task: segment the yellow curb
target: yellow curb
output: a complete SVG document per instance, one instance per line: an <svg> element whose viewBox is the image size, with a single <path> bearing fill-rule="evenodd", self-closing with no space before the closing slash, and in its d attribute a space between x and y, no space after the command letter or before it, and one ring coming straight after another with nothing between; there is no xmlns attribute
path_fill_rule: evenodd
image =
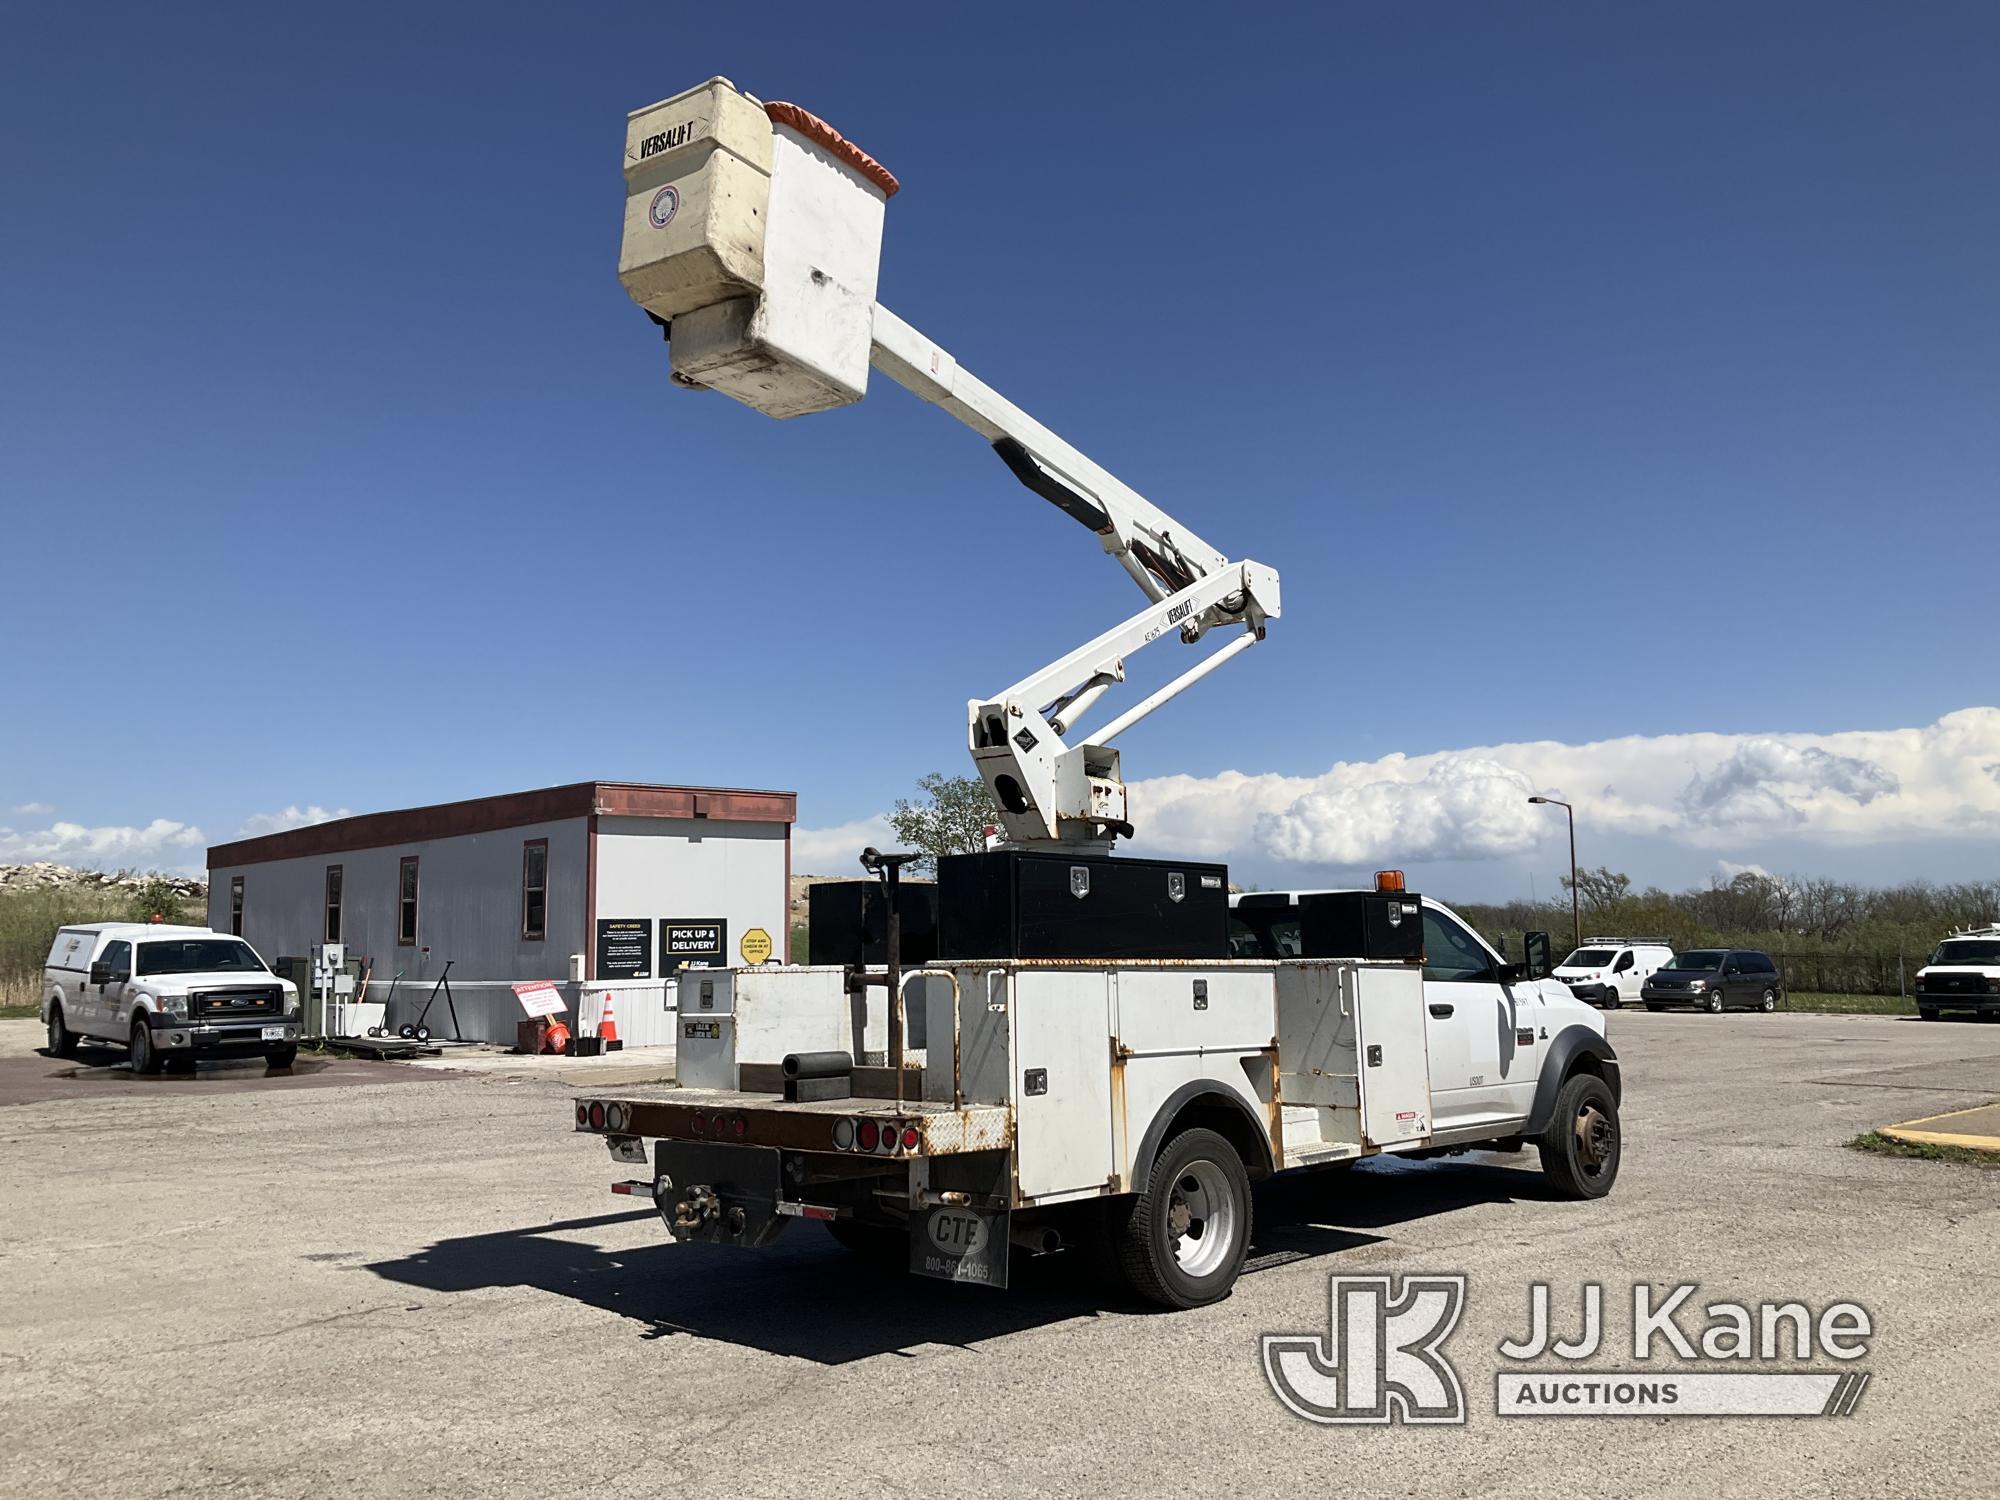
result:
<svg viewBox="0 0 2000 1500"><path fill-rule="evenodd" d="M1906 1143L1953 1146L2000 1155L2000 1136L1961 1134L1912 1130L1904 1126L1890 1126L1880 1128L1880 1135Z"/></svg>

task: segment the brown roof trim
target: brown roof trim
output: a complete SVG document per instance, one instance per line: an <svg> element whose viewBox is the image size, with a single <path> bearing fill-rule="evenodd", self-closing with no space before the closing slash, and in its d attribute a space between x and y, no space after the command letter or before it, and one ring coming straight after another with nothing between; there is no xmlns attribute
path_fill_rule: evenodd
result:
<svg viewBox="0 0 2000 1500"><path fill-rule="evenodd" d="M797 814L794 792L591 781L544 789L356 816L213 846L208 849L208 868L213 869L400 845L595 815L666 818L708 817L721 821L779 822L790 826Z"/></svg>

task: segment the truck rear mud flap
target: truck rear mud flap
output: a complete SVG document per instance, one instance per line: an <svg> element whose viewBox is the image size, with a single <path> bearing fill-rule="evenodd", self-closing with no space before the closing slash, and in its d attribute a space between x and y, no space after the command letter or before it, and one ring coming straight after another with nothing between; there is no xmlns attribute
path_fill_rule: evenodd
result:
<svg viewBox="0 0 2000 1500"><path fill-rule="evenodd" d="M912 1220L909 1269L912 1273L943 1280L1005 1288L1008 1284L1011 1215L1009 1209L937 1206L919 1212Z"/></svg>

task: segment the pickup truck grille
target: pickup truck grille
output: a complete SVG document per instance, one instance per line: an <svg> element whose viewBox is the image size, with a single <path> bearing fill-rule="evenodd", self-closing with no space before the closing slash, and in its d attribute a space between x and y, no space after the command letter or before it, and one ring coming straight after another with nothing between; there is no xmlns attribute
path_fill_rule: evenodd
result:
<svg viewBox="0 0 2000 1500"><path fill-rule="evenodd" d="M190 997L190 1016L216 1019L249 1018L281 1014L282 1009L282 991L276 987L246 986L197 991Z"/></svg>

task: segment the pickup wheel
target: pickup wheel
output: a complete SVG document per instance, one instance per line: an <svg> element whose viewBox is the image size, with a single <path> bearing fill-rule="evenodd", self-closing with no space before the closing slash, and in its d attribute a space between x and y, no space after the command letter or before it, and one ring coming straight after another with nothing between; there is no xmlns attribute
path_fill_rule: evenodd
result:
<svg viewBox="0 0 2000 1500"><path fill-rule="evenodd" d="M1622 1135L1617 1104L1607 1084L1595 1075L1580 1072L1567 1080L1559 1091L1552 1122L1537 1144L1544 1172L1564 1199L1595 1199L1607 1194L1615 1181L1622 1154Z"/></svg>
<svg viewBox="0 0 2000 1500"><path fill-rule="evenodd" d="M268 1069L274 1071L289 1070L295 1062L298 1049L296 1044L271 1049L265 1055Z"/></svg>
<svg viewBox="0 0 2000 1500"><path fill-rule="evenodd" d="M161 1059L152 1042L150 1027L142 1017L134 1021L129 1040L130 1068L133 1075L149 1075L159 1071Z"/></svg>
<svg viewBox="0 0 2000 1500"><path fill-rule="evenodd" d="M1143 1299L1182 1310L1218 1301L1231 1290L1247 1253L1253 1217L1248 1174L1234 1147L1220 1133L1195 1127L1173 1136L1156 1156L1145 1191L1132 1202L1129 1215L1111 1231L1121 1274L1132 1291Z"/></svg>
<svg viewBox="0 0 2000 1500"><path fill-rule="evenodd" d="M60 1004L51 1004L47 1026L47 1050L50 1055L62 1058L73 1058L77 1050L77 1036L67 1029Z"/></svg>

